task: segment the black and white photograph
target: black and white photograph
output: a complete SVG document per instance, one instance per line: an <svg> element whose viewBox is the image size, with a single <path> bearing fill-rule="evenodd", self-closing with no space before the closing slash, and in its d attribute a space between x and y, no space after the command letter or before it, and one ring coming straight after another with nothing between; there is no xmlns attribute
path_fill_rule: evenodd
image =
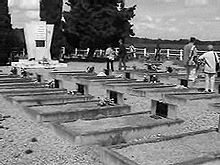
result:
<svg viewBox="0 0 220 165"><path fill-rule="evenodd" d="M220 0L0 0L0 165L220 165Z"/></svg>

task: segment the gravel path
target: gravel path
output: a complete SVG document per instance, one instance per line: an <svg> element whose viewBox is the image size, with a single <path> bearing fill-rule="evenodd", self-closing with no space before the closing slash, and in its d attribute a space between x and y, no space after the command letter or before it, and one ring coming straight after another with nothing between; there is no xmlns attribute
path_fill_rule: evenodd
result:
<svg viewBox="0 0 220 165"><path fill-rule="evenodd" d="M0 96L0 154L0 165L102 165L97 154L96 153L94 147L82 147L74 146L69 142L62 139L57 136L48 128L44 126L29 119L29 117L24 114L15 107L8 102L7 102Z"/></svg>

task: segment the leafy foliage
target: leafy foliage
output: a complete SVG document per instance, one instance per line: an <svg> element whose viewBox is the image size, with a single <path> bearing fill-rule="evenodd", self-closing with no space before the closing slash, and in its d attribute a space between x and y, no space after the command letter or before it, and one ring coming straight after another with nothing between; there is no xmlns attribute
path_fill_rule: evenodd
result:
<svg viewBox="0 0 220 165"><path fill-rule="evenodd" d="M82 48L89 48L93 50L96 48L106 48L107 45L110 44L116 45L119 39L134 35L130 21L135 15L134 14L135 6L128 8L123 8L119 11L117 8L117 4L118 0L104 0L106 1L100 0L86 1L68 0L68 4L70 7L70 11L64 13L65 22L64 25L65 32L70 34L77 39L72 46L78 46Z"/></svg>
<svg viewBox="0 0 220 165"><path fill-rule="evenodd" d="M9 56L11 48L9 43L11 39L10 36L11 30L12 32L11 22L11 18L9 13L7 0L1 0L0 5L0 65L5 65L8 61Z"/></svg>

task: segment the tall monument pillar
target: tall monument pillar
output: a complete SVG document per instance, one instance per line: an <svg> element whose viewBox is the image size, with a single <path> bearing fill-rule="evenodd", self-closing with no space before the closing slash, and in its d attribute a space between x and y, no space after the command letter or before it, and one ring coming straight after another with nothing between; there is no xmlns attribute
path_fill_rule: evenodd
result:
<svg viewBox="0 0 220 165"><path fill-rule="evenodd" d="M41 61L44 59L51 60L51 56L50 51L51 43L53 32L54 25L50 24L46 24L46 22L44 21L34 21L36 22L27 23L24 29L25 38L27 49L28 57L29 61L31 59L33 59L37 61Z"/></svg>

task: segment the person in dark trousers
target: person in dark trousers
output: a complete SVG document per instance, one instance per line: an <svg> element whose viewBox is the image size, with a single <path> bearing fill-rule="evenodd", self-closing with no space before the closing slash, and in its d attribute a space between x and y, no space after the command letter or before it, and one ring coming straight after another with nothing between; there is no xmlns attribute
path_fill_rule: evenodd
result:
<svg viewBox="0 0 220 165"><path fill-rule="evenodd" d="M160 61L161 52L161 48L159 43L158 45L157 43L156 48L155 61Z"/></svg>
<svg viewBox="0 0 220 165"><path fill-rule="evenodd" d="M184 65L186 69L187 73L187 80L190 80L195 81L196 77L196 73L197 63L196 58L197 60L197 49L195 44L196 40L196 38L192 37L191 36L189 43L186 45L185 45L183 49L184 49L183 55Z"/></svg>
<svg viewBox="0 0 220 165"><path fill-rule="evenodd" d="M125 71L126 69L126 56L127 54L126 47L125 47L122 39L120 39L119 42L119 50L118 54L119 60L119 70L123 69L122 68L122 63Z"/></svg>

